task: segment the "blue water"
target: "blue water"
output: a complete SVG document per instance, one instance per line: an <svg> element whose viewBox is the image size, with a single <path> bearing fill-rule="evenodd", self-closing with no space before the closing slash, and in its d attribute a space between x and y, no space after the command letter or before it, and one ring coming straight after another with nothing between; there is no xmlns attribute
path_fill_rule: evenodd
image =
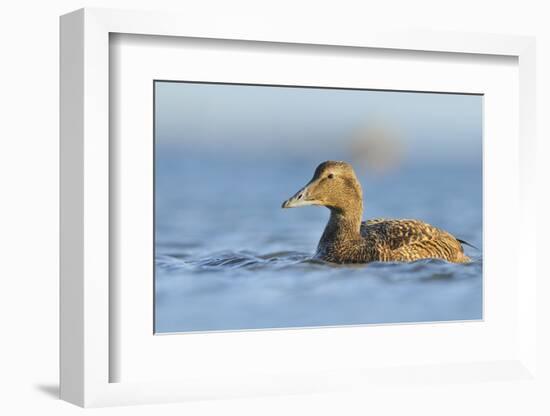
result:
<svg viewBox="0 0 550 416"><path fill-rule="evenodd" d="M442 228L481 249L464 248L474 261L469 264L451 264L441 261L427 260L410 263L377 263L349 266L334 265L311 259L330 212L323 207L306 207L288 210L281 209L281 202L293 194L310 179L317 164L323 161L319 155L294 155L290 152L242 154L230 150L194 152L188 148L156 146L155 231L155 331L163 332L230 330L482 319L482 196L480 163L449 158L437 161L405 162L383 173L355 167L363 187L366 211L363 217L412 218L420 219ZM337 154L330 159L349 158L350 154Z"/></svg>

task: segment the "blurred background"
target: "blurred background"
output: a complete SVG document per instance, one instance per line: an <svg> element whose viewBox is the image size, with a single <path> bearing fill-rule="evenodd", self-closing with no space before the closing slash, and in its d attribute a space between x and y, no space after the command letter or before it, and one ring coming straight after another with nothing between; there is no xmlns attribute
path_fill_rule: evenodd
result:
<svg viewBox="0 0 550 416"><path fill-rule="evenodd" d="M345 160L352 163L363 186L366 218L415 218L424 220L482 248L482 96L474 95L167 82L155 82L155 146L156 332L170 332L423 321L481 319L482 303L481 251L466 249L475 261L468 265L453 265L430 260L409 264L375 264L359 266L331 266L310 260L330 213L320 206L283 211L279 205L310 180L316 166L324 160Z"/></svg>

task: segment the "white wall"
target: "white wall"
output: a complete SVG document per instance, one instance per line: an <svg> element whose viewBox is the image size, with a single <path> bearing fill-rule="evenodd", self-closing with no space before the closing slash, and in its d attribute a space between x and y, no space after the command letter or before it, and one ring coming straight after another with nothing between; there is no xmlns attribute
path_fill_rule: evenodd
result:
<svg viewBox="0 0 550 416"><path fill-rule="evenodd" d="M1 52L0 77L1 134L0 169L2 203L0 207L0 278L7 284L1 292L2 340L0 351L0 413L5 414L73 414L81 410L53 398L57 394L58 340L58 231L58 16L83 6L147 9L177 10L195 14L207 24L209 13L238 14L266 16L274 20L300 22L306 31L309 24L335 28L339 25L416 27L448 30L537 35L538 41L539 136L549 138L548 118L550 113L550 33L545 1L466 0L454 1L300 1L273 0L263 1L170 1L90 0L86 2L62 0L38 1L13 1L3 3L0 9ZM96 412L103 414L220 414L360 414L461 414L550 414L550 405L544 392L533 390L528 383L520 388L502 384L437 386L437 394L423 387L405 389L393 387L375 397L351 392L327 395L208 402L133 408L103 409ZM539 139L539 162L548 164L549 150L548 140ZM540 214L549 212L547 184L540 202ZM546 351L550 351L548 331L541 331ZM543 281L538 292L550 294L549 283ZM543 224L538 239L548 247L542 236L550 230ZM550 328L548 317L539 327ZM540 175L548 173L548 168L541 166ZM548 358L542 357L548 369Z"/></svg>

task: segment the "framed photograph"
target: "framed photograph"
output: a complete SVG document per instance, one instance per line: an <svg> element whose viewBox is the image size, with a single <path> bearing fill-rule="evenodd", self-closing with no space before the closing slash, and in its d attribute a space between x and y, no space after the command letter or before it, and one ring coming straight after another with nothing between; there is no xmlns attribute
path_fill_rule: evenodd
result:
<svg viewBox="0 0 550 416"><path fill-rule="evenodd" d="M536 319L534 253L536 224L530 183L534 170L534 39L502 35L364 32L360 35L312 32L244 24L237 33L229 22L204 27L189 16L86 8L61 17L61 398L84 407L291 393L321 392L427 380L478 382L489 380L518 381L535 378Z"/></svg>
<svg viewBox="0 0 550 416"><path fill-rule="evenodd" d="M154 85L154 169L155 333L264 329L441 321L482 320L482 94L442 93L267 85L255 85L155 80ZM281 212L281 208L320 206L327 210L306 209L291 213Z"/></svg>

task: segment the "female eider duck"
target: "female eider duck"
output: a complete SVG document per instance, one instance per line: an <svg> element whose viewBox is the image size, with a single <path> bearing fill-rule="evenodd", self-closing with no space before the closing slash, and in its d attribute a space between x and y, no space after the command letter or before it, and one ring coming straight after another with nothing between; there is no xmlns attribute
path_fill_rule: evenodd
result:
<svg viewBox="0 0 550 416"><path fill-rule="evenodd" d="M375 219L362 222L363 200L361 186L351 165L340 161L325 161L318 166L310 182L282 204L282 209L312 205L324 206L330 209L330 217L318 245L316 257L334 263L366 263L376 261L388 261L405 262L423 259L441 259L456 263L465 263L471 261L463 252L462 242L447 232L419 220L401 219Z"/></svg>

